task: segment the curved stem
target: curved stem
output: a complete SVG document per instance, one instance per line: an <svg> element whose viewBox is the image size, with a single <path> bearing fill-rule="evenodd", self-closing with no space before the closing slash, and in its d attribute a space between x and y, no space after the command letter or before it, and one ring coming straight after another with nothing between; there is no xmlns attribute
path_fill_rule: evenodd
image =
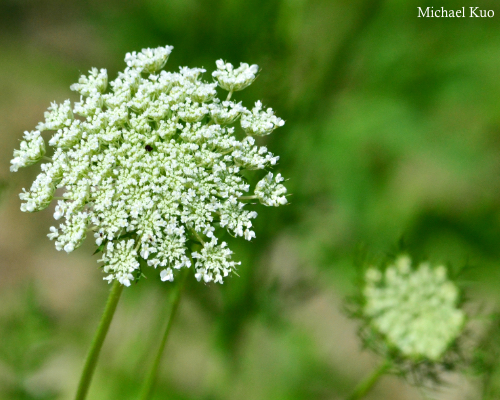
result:
<svg viewBox="0 0 500 400"><path fill-rule="evenodd" d="M372 388L382 375L384 375L391 366L390 362L386 360L383 364L382 364L376 369L367 377L363 381L358 384L354 391L346 400L356 400L360 399L366 395Z"/></svg>
<svg viewBox="0 0 500 400"><path fill-rule="evenodd" d="M156 379L157 373L165 346L179 305L181 293L187 277L188 268L183 268L184 270L180 279L179 284L175 286L172 295L172 304L170 313L164 333L155 358L146 378L139 398L142 400L148 400L152 395Z"/></svg>
<svg viewBox="0 0 500 400"><path fill-rule="evenodd" d="M115 311L118 302L124 286L115 280L112 285L102 317L85 360L84 367L80 379L76 395L75 400L84 400L88 391L101 349Z"/></svg>

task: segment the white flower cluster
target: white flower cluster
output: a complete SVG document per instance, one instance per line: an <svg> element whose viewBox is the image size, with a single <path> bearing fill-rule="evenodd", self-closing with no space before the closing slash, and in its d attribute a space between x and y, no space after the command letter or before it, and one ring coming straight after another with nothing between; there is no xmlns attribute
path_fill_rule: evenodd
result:
<svg viewBox="0 0 500 400"><path fill-rule="evenodd" d="M217 70L211 74L218 80L220 86L224 89L230 92L239 91L249 86L256 79L256 75L259 69L257 65L249 65L246 63L241 63L239 67L235 69L231 63L226 63L222 60L216 61Z"/></svg>
<svg viewBox="0 0 500 400"><path fill-rule="evenodd" d="M104 93L107 87L108 80L107 79L107 72L104 68L99 71L97 68L92 68L89 72L89 76L82 75L79 80L79 82L70 86L70 89L78 92L85 96L91 96L97 93ZM68 105L69 107L69 100Z"/></svg>
<svg viewBox="0 0 500 400"><path fill-rule="evenodd" d="M161 269L160 276L163 281L173 281L175 270L194 264L196 278L205 282L220 282L233 271L238 263L231 261L231 250L216 237L216 228L223 227L233 235L250 240L255 236L251 223L258 213L248 209L248 200L257 198L265 205L286 204L281 175L273 179L271 173L258 183L254 195L245 195L251 188L241 173L244 169L257 170L273 167L279 159L262 146L257 146L253 137L236 138L233 124L241 116L243 130L252 135L266 134L284 123L270 112L260 113L260 105L251 112L239 103L216 99L218 85L230 92L243 89L254 81L258 67L245 64L236 69L219 61L213 75L218 82L208 83L201 80L204 69L183 67L176 73L161 71L172 50L170 46L127 53L125 60L128 67L108 86L107 70L92 69L88 76L83 76L70 88L81 93L81 99L71 107L69 99L60 105L53 103L35 132L26 132L20 149L14 152L11 171L38 162L45 155L45 143L39 131L56 130L49 142L55 149L28 192L23 188L21 210L31 212L42 210L49 205L57 188L61 191L54 213L55 220L64 219L59 228L51 227L49 237L55 240L56 249L71 252L83 242L88 231L92 232L96 243L103 251L102 262L107 281L117 280L127 286L136 279L143 264Z"/></svg>
<svg viewBox="0 0 500 400"><path fill-rule="evenodd" d="M134 52L126 54L125 61L128 67L143 72L154 73L164 67L167 61L167 60L173 49L173 46L166 46L153 49L144 49L139 53Z"/></svg>
<svg viewBox="0 0 500 400"><path fill-rule="evenodd" d="M270 107L264 112L262 109L262 102L257 101L251 113L249 111L241 116L241 125L242 127L248 135L257 136L262 136L269 135L275 129L284 125L284 121L282 119L275 116L273 111Z"/></svg>
<svg viewBox="0 0 500 400"><path fill-rule="evenodd" d="M405 356L417 361L424 358L436 362L440 360L452 342L459 336L463 329L465 320L465 313L457 307L459 296L458 288L447 278L447 271L443 265L433 269L426 263L421 263L417 269L412 268L410 258L406 256L401 256L382 273L377 269L371 268L366 272L364 294L366 302L363 312L370 320L373 328L384 336L391 346L395 347Z"/></svg>
<svg viewBox="0 0 500 400"><path fill-rule="evenodd" d="M284 181L284 179L279 172L273 180L273 173L269 172L264 179L258 182L255 189L255 194L262 204L269 206L277 206L286 204L287 200L285 194L287 191L286 187L282 184L280 182Z"/></svg>
<svg viewBox="0 0 500 400"><path fill-rule="evenodd" d="M53 101L47 112L44 113L45 121L38 124L37 129L41 131L48 130L56 130L60 128L70 126L74 118L72 109L71 108L71 104L69 100L66 100L63 104L59 105Z"/></svg>
<svg viewBox="0 0 500 400"><path fill-rule="evenodd" d="M44 141L40 134L40 131L34 131L30 132L26 131L24 134L24 141L22 141L20 145L20 149L14 151L14 157L11 161L11 165L10 170L13 172L17 172L20 167L25 167L31 165L40 161L45 154L46 150Z"/></svg>

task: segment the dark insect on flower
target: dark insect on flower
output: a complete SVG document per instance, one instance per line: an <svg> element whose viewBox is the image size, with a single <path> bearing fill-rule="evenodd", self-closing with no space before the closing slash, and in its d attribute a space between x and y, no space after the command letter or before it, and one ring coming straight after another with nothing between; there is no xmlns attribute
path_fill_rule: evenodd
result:
<svg viewBox="0 0 500 400"><path fill-rule="evenodd" d="M153 150L152 146L150 146L149 144L145 146L145 150L149 152L151 152Z"/></svg>

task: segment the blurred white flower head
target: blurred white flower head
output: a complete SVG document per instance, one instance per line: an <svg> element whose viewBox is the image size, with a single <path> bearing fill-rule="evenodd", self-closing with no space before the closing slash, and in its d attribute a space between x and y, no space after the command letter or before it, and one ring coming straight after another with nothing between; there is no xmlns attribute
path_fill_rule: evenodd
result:
<svg viewBox="0 0 500 400"><path fill-rule="evenodd" d="M217 98L217 86L232 92L244 89L255 80L259 67L242 63L238 68L218 60L213 75L217 82L209 83L200 79L205 69L181 67L179 72L159 71L165 64L173 48L167 46L126 54L127 68L108 86L107 70L93 69L70 88L81 95L80 101L74 104L67 100L61 104L52 104L36 131L26 132L19 150L14 150L11 172L45 159L40 172L29 190L23 189L21 211L32 212L42 210L50 204L57 189L62 191L55 208L54 218L63 222L57 227L50 227L49 239L55 240L56 249L71 252L82 243L88 232L92 232L96 243L103 251L102 262L107 281L117 280L127 286L136 279L142 263L160 269L161 281L173 281L177 269L191 267L193 258L196 279L206 282L220 282L233 271L238 263L231 260L231 250L215 236L217 227L225 228L230 234L250 240L255 236L251 223L258 213L248 209L248 199L259 199L265 206L277 206L287 203L282 175L268 172L256 186L254 195L247 195L251 188L241 174L242 170L270 170L279 160L264 147L256 145L253 136L266 135L285 123L269 109L263 113L260 101L250 112L243 104ZM40 133L47 130L56 131L47 142L55 149L50 158L45 156L45 142ZM237 138L234 123L241 117L241 140ZM192 243L199 245L195 252L191 248Z"/></svg>
<svg viewBox="0 0 500 400"><path fill-rule="evenodd" d="M459 291L455 284L447 278L447 271L444 266L432 267L427 263L422 263L414 268L411 264L411 259L407 256L401 256L383 272L373 267L367 270L365 276L365 286L363 292L365 302L362 312L372 329L381 334L388 343L389 347L397 349L402 356L413 361L419 361L424 359L434 362L440 362L452 343L459 337L463 330L465 321L465 314L459 307Z"/></svg>

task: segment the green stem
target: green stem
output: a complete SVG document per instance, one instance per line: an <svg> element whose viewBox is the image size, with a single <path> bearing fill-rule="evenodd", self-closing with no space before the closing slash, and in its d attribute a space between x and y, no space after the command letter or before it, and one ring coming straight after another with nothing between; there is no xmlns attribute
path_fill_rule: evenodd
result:
<svg viewBox="0 0 500 400"><path fill-rule="evenodd" d="M347 400L357 400L363 398L372 388L382 375L384 375L390 367L391 365L389 361L386 361L376 369L367 377L363 381L358 384L353 393L349 396Z"/></svg>
<svg viewBox="0 0 500 400"><path fill-rule="evenodd" d="M87 394L102 346L107 333L123 288L122 284L115 280L112 285L103 314L87 355L76 394L75 400L84 400Z"/></svg>
<svg viewBox="0 0 500 400"><path fill-rule="evenodd" d="M179 284L174 287L172 295L172 303L169 318L159 347L156 356L147 376L139 398L142 400L148 400L152 395L154 387L156 381L157 373L165 346L179 305L181 293L187 277L188 268L185 268L180 279Z"/></svg>

